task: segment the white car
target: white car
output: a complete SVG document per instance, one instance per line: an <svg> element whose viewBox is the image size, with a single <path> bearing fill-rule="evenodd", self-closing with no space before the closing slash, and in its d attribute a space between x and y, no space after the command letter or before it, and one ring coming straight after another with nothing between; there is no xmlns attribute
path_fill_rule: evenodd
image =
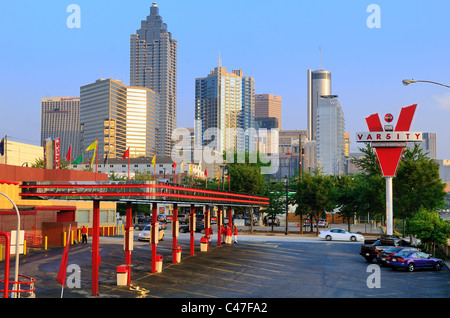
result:
<svg viewBox="0 0 450 318"><path fill-rule="evenodd" d="M151 224L145 226L145 227L139 234L138 240L140 241L144 240L146 241L150 241L151 231ZM159 225L159 240L162 241L164 240L164 230L163 230L161 225Z"/></svg>
<svg viewBox="0 0 450 318"><path fill-rule="evenodd" d="M326 231L320 231L319 235L319 239L320 238L328 240L338 240L357 241L364 241L364 236L359 234L349 232L343 229L338 228L334 228Z"/></svg>

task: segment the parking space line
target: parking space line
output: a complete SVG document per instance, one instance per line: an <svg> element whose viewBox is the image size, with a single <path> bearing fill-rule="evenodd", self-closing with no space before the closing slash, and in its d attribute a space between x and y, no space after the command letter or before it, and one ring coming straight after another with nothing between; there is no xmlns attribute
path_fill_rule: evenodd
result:
<svg viewBox="0 0 450 318"><path fill-rule="evenodd" d="M225 278L220 276L216 276L208 274L200 273L195 273L195 275L197 275L209 277L214 277L214 278L228 281L240 283L244 283L248 285L252 285L258 287L263 287L263 285L250 282L237 280L229 278ZM184 271L184 270L176 268L172 268L172 270L180 271Z"/></svg>
<svg viewBox="0 0 450 318"><path fill-rule="evenodd" d="M255 268L259 270L272 271L270 272L280 273L280 271L276 270L262 268L248 265L246 265L238 263L234 263L221 260L216 261L212 260L210 261L217 262L218 262L222 264L226 264L235 266L242 267Z"/></svg>

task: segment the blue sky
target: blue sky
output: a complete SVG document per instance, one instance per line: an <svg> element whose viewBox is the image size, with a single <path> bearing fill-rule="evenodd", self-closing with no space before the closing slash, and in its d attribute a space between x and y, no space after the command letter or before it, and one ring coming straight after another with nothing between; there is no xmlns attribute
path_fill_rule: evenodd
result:
<svg viewBox="0 0 450 318"><path fill-rule="evenodd" d="M397 117L401 107L419 103L412 130L437 133L439 159L450 159L450 89L430 84L419 83L404 87L401 82L405 78L434 81L450 85L450 26L447 15L450 10L450 1L407 1L349 0L345 1L255 0L158 0L160 14L178 43L178 127L194 127L194 81L196 77L205 77L217 64L219 51L222 59L222 65L228 69L242 69L245 75L255 78L256 93L278 94L283 98L282 113L283 129L306 129L306 70L319 68L319 47L322 47L322 68L332 72L332 93L337 94L345 114L346 128L352 139L352 151L360 146L353 141L356 132L367 131L364 118L377 111L382 118L388 111ZM79 96L80 86L91 83L100 78L115 78L129 85L129 38L140 26L140 22L149 14L152 1L61 0L29 1L16 0L0 2L0 136L7 135L14 141L38 144L40 139L40 97L65 96ZM70 14L65 11L72 2L81 8L81 29L69 29L65 22ZM371 13L366 10L370 4L377 4L380 9L381 28L368 28L366 21Z"/></svg>

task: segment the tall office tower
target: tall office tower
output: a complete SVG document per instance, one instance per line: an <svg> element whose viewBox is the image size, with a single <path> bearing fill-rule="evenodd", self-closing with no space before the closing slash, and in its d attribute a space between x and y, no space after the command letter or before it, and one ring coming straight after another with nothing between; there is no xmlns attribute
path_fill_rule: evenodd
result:
<svg viewBox="0 0 450 318"><path fill-rule="evenodd" d="M245 150L251 152L255 150L256 144L254 133L254 79L251 77L244 77L242 70L233 70L231 74L227 72L225 67L218 66L206 77L195 79L195 143L196 147L208 146L216 150L221 153L229 150L241 152ZM230 129L228 133L226 129Z"/></svg>
<svg viewBox="0 0 450 318"><path fill-rule="evenodd" d="M127 86L118 81L110 79L100 79L94 83L80 87L80 123L82 131L82 138L81 148L83 152L98 138L98 159L103 160L107 154L109 158L121 158L126 150L130 147L130 157L149 157L156 154L157 146L159 112L159 95L147 88Z"/></svg>
<svg viewBox="0 0 450 318"><path fill-rule="evenodd" d="M255 99L255 118L268 118L273 117L277 119L278 123L277 129L282 129L281 122L282 124L281 117L281 108L282 100L281 96L274 95L270 94L256 94Z"/></svg>
<svg viewBox="0 0 450 318"><path fill-rule="evenodd" d="M310 68L307 72L307 122L308 140L316 140L316 132L317 110L320 96L331 95L331 72L320 69L321 70L311 71Z"/></svg>
<svg viewBox="0 0 450 318"><path fill-rule="evenodd" d="M316 137L316 151L317 165L323 169L323 173L333 175L343 174L345 172L344 168L345 160L345 125L344 114L336 95L330 95L326 96L322 96L318 101L316 127L315 125Z"/></svg>
<svg viewBox="0 0 450 318"><path fill-rule="evenodd" d="M168 30L167 25L162 21L157 4L153 3L150 9L150 14L147 18L141 22L141 27L136 33L130 36L130 86L145 87L150 89L160 95L159 126L159 136L158 155L165 156L170 156L173 143L171 139L172 131L176 128L177 120L177 40L173 39L171 34Z"/></svg>
<svg viewBox="0 0 450 318"><path fill-rule="evenodd" d="M60 139L60 147L61 158L65 157L71 145L72 157L80 155L80 122L79 117L80 97L46 97L41 99L41 145L43 145L45 139L50 138L53 140L59 137Z"/></svg>
<svg viewBox="0 0 450 318"><path fill-rule="evenodd" d="M437 140L436 133L433 133L425 132L421 135L423 135L423 139L422 141L418 143L420 148L424 154L431 159L437 160ZM412 150L415 147L416 143L409 143L408 142L407 147Z"/></svg>

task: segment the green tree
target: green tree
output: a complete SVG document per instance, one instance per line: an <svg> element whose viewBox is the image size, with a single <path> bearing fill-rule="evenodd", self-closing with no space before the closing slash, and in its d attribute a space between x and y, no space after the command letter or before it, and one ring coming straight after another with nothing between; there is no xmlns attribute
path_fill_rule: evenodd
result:
<svg viewBox="0 0 450 318"><path fill-rule="evenodd" d="M282 183L274 182L270 182L265 188L264 196L269 198L269 206L265 207L264 212L268 214L269 217L275 217L279 214L282 214L286 212L286 192L285 188ZM272 222L272 232L273 230L274 222Z"/></svg>
<svg viewBox="0 0 450 318"><path fill-rule="evenodd" d="M298 206L296 214L301 211L310 215L311 225L315 219L318 225L318 219L325 216L325 211L332 211L336 205L335 201L334 186L333 187L334 182L332 177L322 174L320 170L316 170L312 173L304 173L301 181L297 185L297 190L294 196L294 201ZM311 231L314 229L311 226Z"/></svg>
<svg viewBox="0 0 450 318"><path fill-rule="evenodd" d="M394 210L397 216L404 219L412 216L419 211L420 207L431 211L435 209L440 208L444 205L446 193L444 192L445 186L439 176L439 165L433 160L425 155L417 143L413 149L406 148L401 163L398 170L397 177L393 179L394 195Z"/></svg>
<svg viewBox="0 0 450 318"><path fill-rule="evenodd" d="M437 213L433 211L429 211L425 209L421 209L417 212L416 212L412 218L407 220L407 227L409 233L417 236L421 241L423 243L428 246L428 248L434 256L436 244L442 244L443 245L447 243L447 239L450 238L450 221L442 220Z"/></svg>

